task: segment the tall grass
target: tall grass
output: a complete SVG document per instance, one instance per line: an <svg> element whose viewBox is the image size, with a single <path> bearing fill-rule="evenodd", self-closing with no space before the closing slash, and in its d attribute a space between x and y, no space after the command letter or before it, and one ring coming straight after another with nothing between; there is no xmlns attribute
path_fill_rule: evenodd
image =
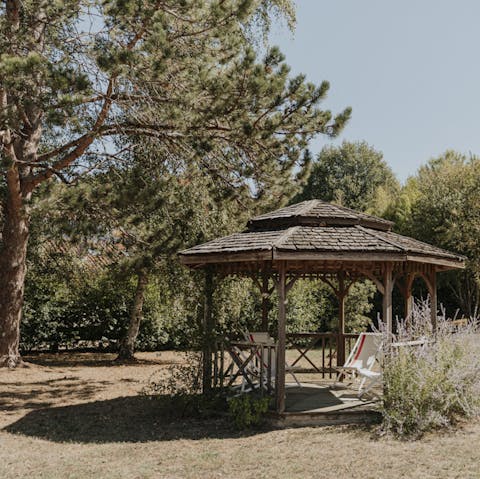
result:
<svg viewBox="0 0 480 479"><path fill-rule="evenodd" d="M393 347L386 341L384 372L384 392L382 404L383 421L382 430L406 438L418 438L427 431L456 424L463 419L480 416L480 330L476 321L471 320L460 326L453 326L443 312L437 319L438 328L435 335L432 329L430 319L430 309L426 301L415 306L411 317L406 320L398 322L394 342L408 342L422 340L422 345Z"/></svg>

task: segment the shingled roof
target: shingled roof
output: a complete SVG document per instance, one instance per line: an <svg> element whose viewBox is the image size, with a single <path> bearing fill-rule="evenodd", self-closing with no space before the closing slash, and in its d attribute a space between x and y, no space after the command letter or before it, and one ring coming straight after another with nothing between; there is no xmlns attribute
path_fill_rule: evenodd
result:
<svg viewBox="0 0 480 479"><path fill-rule="evenodd" d="M302 202L265 214L252 218L248 223L249 229L260 229L271 226L275 227L299 225L308 226L337 226L360 225L386 231L390 231L393 226L393 222L350 209L342 206L336 205L319 200L311 200Z"/></svg>
<svg viewBox="0 0 480 479"><path fill-rule="evenodd" d="M446 269L463 267L465 258L459 255L402 235L392 232L393 222L318 200L310 200L286 207L251 219L248 223L246 231L211 241L180 252L181 262L193 266L202 263L216 263L253 260L335 260L364 261L368 260L387 261L417 261L441 265Z"/></svg>

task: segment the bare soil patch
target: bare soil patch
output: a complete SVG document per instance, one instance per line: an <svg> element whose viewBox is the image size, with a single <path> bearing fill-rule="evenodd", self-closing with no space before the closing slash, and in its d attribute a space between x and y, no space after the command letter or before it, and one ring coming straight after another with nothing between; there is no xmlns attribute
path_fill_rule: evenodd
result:
<svg viewBox="0 0 480 479"><path fill-rule="evenodd" d="M480 478L480 427L478 423L470 424L459 430L441 434L432 434L417 442L403 442L375 437L372 430L358 427L301 428L282 430L266 429L244 433L235 432L225 420L193 420L171 415L160 400L153 400L140 394L151 375L179 360L179 355L171 352L138 354L139 362L131 364L119 364L113 361L115 356L107 354L58 354L27 357L28 367L12 371L0 370L0 478L6 478L194 478L247 477L326 478Z"/></svg>

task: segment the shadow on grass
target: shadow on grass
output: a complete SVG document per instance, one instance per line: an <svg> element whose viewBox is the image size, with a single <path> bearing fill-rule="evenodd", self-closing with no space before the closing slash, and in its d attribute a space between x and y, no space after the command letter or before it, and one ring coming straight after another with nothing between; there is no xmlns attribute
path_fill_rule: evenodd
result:
<svg viewBox="0 0 480 479"><path fill-rule="evenodd" d="M110 353L60 353L56 354L42 353L38 354L25 355L23 358L27 367L29 363L40 366L49 367L103 367L128 366L161 365L167 365L175 363L179 361L166 361L159 358L145 359L141 359L137 358L133 360L124 361L116 360L116 354Z"/></svg>
<svg viewBox="0 0 480 479"><path fill-rule="evenodd" d="M60 398L85 401L94 397L100 389L110 384L110 381L101 381L89 382L82 380L77 376L68 377L29 382L0 382L0 411L5 412L11 412L19 410L35 409L52 406Z"/></svg>
<svg viewBox="0 0 480 479"><path fill-rule="evenodd" d="M166 441L180 439L226 438L243 436L258 433L258 431L236 432L227 418L217 416L203 419L183 417L168 397L129 396L103 401L98 401L62 407L33 410L17 421L6 427L2 431L59 442L97 443Z"/></svg>

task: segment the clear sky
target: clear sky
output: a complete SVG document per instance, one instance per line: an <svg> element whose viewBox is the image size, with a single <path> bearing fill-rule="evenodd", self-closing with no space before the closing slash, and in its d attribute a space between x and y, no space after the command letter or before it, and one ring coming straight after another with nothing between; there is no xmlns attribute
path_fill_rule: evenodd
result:
<svg viewBox="0 0 480 479"><path fill-rule="evenodd" d="M294 73L305 73L308 80L318 83L325 79L332 85L324 105L336 113L346 106L353 107L352 118L339 140L364 140L384 153L384 158L402 181L415 172L422 163L448 149L480 154L480 0L297 0L297 28L293 35L285 28L275 28L271 40L285 53ZM312 145L312 151L319 151L329 140L321 138Z"/></svg>

